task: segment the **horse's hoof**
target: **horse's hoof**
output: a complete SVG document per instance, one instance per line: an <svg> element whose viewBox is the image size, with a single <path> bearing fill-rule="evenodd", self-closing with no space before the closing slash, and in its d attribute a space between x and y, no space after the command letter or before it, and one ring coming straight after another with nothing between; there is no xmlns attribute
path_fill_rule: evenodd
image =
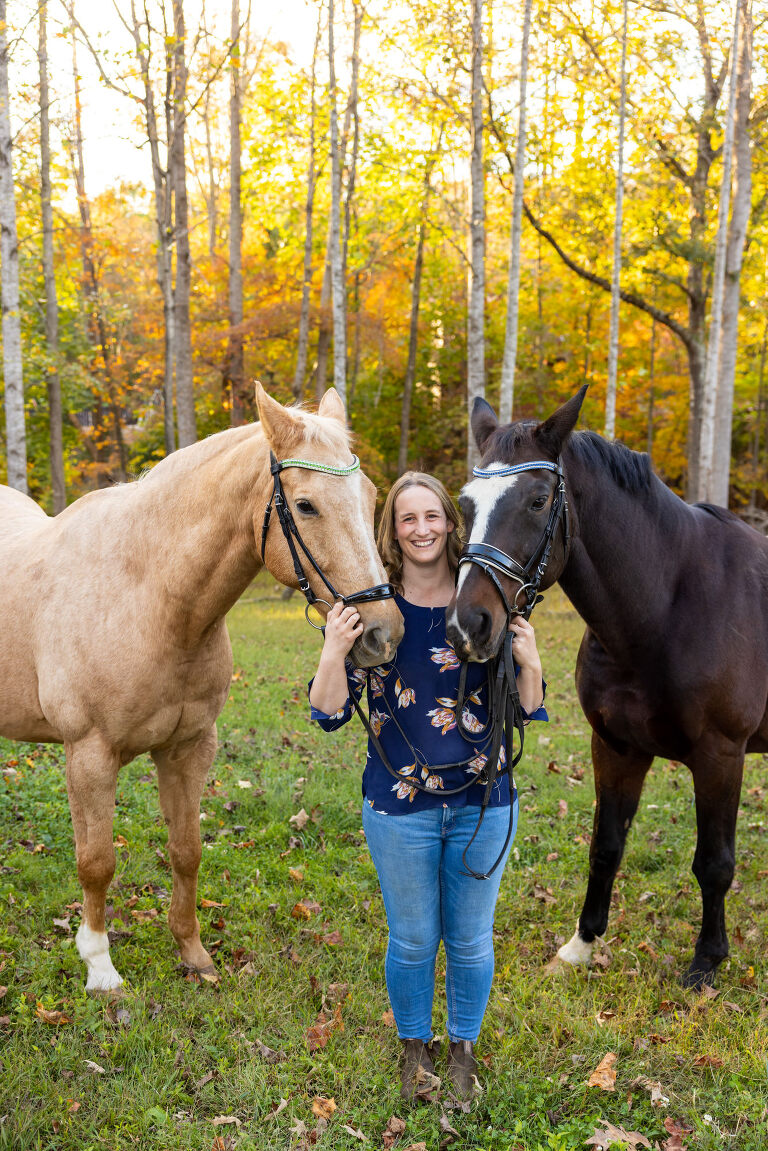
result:
<svg viewBox="0 0 768 1151"><path fill-rule="evenodd" d="M86 988L87 995L108 1005L119 1001L126 997L128 991L122 983L121 985L111 988L101 988L97 987L91 988Z"/></svg>
<svg viewBox="0 0 768 1151"><path fill-rule="evenodd" d="M543 967L543 973L549 976L556 975L561 975L576 971L576 966L560 957L559 954L555 954Z"/></svg>
<svg viewBox="0 0 768 1151"><path fill-rule="evenodd" d="M684 988L694 991L700 992L706 987L713 988L715 983L716 968L705 970L691 967L681 979Z"/></svg>
<svg viewBox="0 0 768 1151"><path fill-rule="evenodd" d="M220 976L215 967L212 963L200 968L193 966L182 961L181 968L185 978L193 982L199 981L217 985L220 981Z"/></svg>

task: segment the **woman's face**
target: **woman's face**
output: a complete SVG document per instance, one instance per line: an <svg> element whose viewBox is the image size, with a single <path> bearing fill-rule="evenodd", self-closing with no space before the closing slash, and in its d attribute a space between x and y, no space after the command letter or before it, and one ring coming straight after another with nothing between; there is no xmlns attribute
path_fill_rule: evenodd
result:
<svg viewBox="0 0 768 1151"><path fill-rule="evenodd" d="M456 527L446 516L439 498L431 489L421 485L413 485L402 490L395 500L394 517L395 534L405 562L421 566L431 565L445 556L449 533Z"/></svg>

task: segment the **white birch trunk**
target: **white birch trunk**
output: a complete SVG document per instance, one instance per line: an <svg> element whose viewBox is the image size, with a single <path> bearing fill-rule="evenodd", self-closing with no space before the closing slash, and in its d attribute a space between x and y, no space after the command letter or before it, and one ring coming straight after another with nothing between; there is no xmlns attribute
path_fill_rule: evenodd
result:
<svg viewBox="0 0 768 1151"><path fill-rule="evenodd" d="M194 400L190 313L191 265L185 155L186 104L187 72L183 0L173 0L174 34L173 69L173 127L169 150L169 167L171 175L175 207L174 220L174 234L176 250L176 276L174 292L176 410L179 447L185 447L197 440Z"/></svg>
<svg viewBox="0 0 768 1151"><path fill-rule="evenodd" d="M346 335L345 290L343 274L341 239L341 179L338 134L334 48L334 0L329 0L328 33L330 124L331 185L330 265L334 347L334 385L346 408Z"/></svg>
<svg viewBox="0 0 768 1151"><path fill-rule="evenodd" d="M520 87L518 129L515 162L513 207L511 233L505 342L501 373L499 419L502 424L510 422L512 417L518 338L521 243L526 137L526 113L527 79L532 0L525 0L520 67Z"/></svg>
<svg viewBox="0 0 768 1151"><path fill-rule="evenodd" d="M741 285L740 281L744 249L751 208L752 169L750 129L753 21L751 0L739 0L741 8L733 145L735 164L732 208L726 249L719 365L712 474L711 499L722 506L728 506L733 407Z"/></svg>
<svg viewBox="0 0 768 1151"><path fill-rule="evenodd" d="M239 0L232 0L231 15L231 41L230 132L229 258L229 318L230 332L227 361L227 378L231 391L231 421L234 426L244 421L244 366L242 328L243 318L242 250L241 147L241 91L242 63Z"/></svg>
<svg viewBox="0 0 768 1151"><path fill-rule="evenodd" d="M484 331L485 275L485 212L483 146L483 83L482 79L483 41L482 21L483 13L483 0L473 0L471 82L471 183L469 295L467 341L467 401L470 417L475 398L485 396ZM480 459L472 434L468 429L467 471L470 477L473 468Z"/></svg>
<svg viewBox="0 0 768 1151"><path fill-rule="evenodd" d="M619 340L620 283L622 255L624 148L626 108L626 66L628 23L628 0L623 0L622 13L622 44L617 168L615 198L615 214L610 322L609 329L609 347L604 434L607 439L613 439L615 435L616 400Z"/></svg>
<svg viewBox="0 0 768 1151"><path fill-rule="evenodd" d="M731 176L736 90L740 12L740 0L735 0L728 103L723 150L723 169L720 190L709 329L701 410L700 438L697 499L714 502L713 474L718 384L720 369L720 349L723 318L723 303L727 246L728 217L730 204Z"/></svg>
<svg viewBox="0 0 768 1151"><path fill-rule="evenodd" d="M8 74L8 50L6 16L6 0L0 0L0 261L4 386L4 400L6 427L7 484L27 494L27 464L19 290L19 274L15 195L13 179Z"/></svg>
<svg viewBox="0 0 768 1151"><path fill-rule="evenodd" d="M321 14L319 12L312 60L311 79L311 95L309 157L307 175L307 194L305 208L305 237L302 282L302 295L299 321L297 359L293 384L293 396L298 401L302 400L306 371L309 331L310 298L312 271L313 215L316 177L315 136L316 112L316 77L317 61L321 31Z"/></svg>
<svg viewBox="0 0 768 1151"><path fill-rule="evenodd" d="M46 376L49 416L49 461L51 480L53 513L58 514L66 505L63 453L61 386L58 368L59 352L58 329L58 309L54 265L53 222L50 170L50 145L47 37L47 0L42 0L39 11L38 63L39 69L40 99L41 206L43 249L43 272L45 299L45 328L47 359Z"/></svg>

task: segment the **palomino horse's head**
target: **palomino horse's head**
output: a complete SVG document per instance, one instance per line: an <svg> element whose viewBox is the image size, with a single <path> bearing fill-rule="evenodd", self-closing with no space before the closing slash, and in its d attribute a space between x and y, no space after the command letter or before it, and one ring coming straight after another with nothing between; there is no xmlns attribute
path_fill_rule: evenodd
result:
<svg viewBox="0 0 768 1151"><path fill-rule="evenodd" d="M387 578L374 542L375 486L361 470L346 471L354 462L343 404L335 389L326 390L316 414L280 405L257 383L256 394L263 434L277 461L300 460L348 473L342 474L292 466L279 474L283 493L300 536L325 577L340 596L347 596L386 582ZM392 659L403 633L402 617L392 598L356 605L365 628L350 653L358 666L374 666ZM265 551L266 566L281 583L297 588L298 583L290 550L273 510ZM311 589L318 598L317 610L325 616L332 595L299 547L298 552ZM261 542L264 507L262 502L255 513L254 524L258 546Z"/></svg>
<svg viewBox="0 0 768 1151"><path fill-rule="evenodd" d="M483 458L475 476L462 490L459 501L465 519L466 547L471 554L473 545L488 545L512 560L512 565L489 563L493 577L476 562L463 562L460 567L455 596L447 611L447 636L462 659L483 662L496 653L508 621L504 595L511 610L523 610L526 602L523 586L526 582L525 569L538 561L560 479L553 466L557 466L563 447L576 422L586 387L543 422L522 421L501 427L489 404L476 398L470 425ZM559 578L567 558L566 532L562 519L553 532L551 551L539 586L543 591ZM509 472L512 467L543 461L543 467ZM520 573L519 580L503 573L506 569ZM495 577L503 591L492 585ZM495 553L491 549L486 554L493 560Z"/></svg>

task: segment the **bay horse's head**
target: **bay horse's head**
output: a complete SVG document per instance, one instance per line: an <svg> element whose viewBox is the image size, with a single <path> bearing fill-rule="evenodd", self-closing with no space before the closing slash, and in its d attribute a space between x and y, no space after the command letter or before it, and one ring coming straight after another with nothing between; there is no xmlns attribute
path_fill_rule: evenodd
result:
<svg viewBox="0 0 768 1151"><path fill-rule="evenodd" d="M501 427L494 412L485 400L476 398L470 425L482 457L473 479L463 487L459 500L465 521L465 557L460 565L456 593L447 610L447 635L461 659L484 662L497 652L508 622L508 613L525 612L531 586L540 575L539 589L544 590L558 579L567 559L565 508L559 464L562 448L575 425L587 386L543 422L521 421ZM547 551L547 534L552 540Z"/></svg>
<svg viewBox="0 0 768 1151"><path fill-rule="evenodd" d="M378 598L387 578L374 541L375 488L350 451L350 436L342 401L334 388L328 389L321 400L316 414L280 405L257 383L256 392L261 426L270 454L266 460L264 499L257 504L254 515L256 543L270 572L286 586L304 588L296 570L296 555L308 585L307 599L317 598L316 609L323 618L334 600L334 592L343 598L370 590L368 601L354 603L365 627L350 653L357 666L374 666L391 660L403 634L402 617L392 598ZM290 544L281 528L275 479L285 504L285 518L297 528ZM276 476L270 470L270 461L291 463ZM272 506L265 523L265 505L272 496Z"/></svg>

